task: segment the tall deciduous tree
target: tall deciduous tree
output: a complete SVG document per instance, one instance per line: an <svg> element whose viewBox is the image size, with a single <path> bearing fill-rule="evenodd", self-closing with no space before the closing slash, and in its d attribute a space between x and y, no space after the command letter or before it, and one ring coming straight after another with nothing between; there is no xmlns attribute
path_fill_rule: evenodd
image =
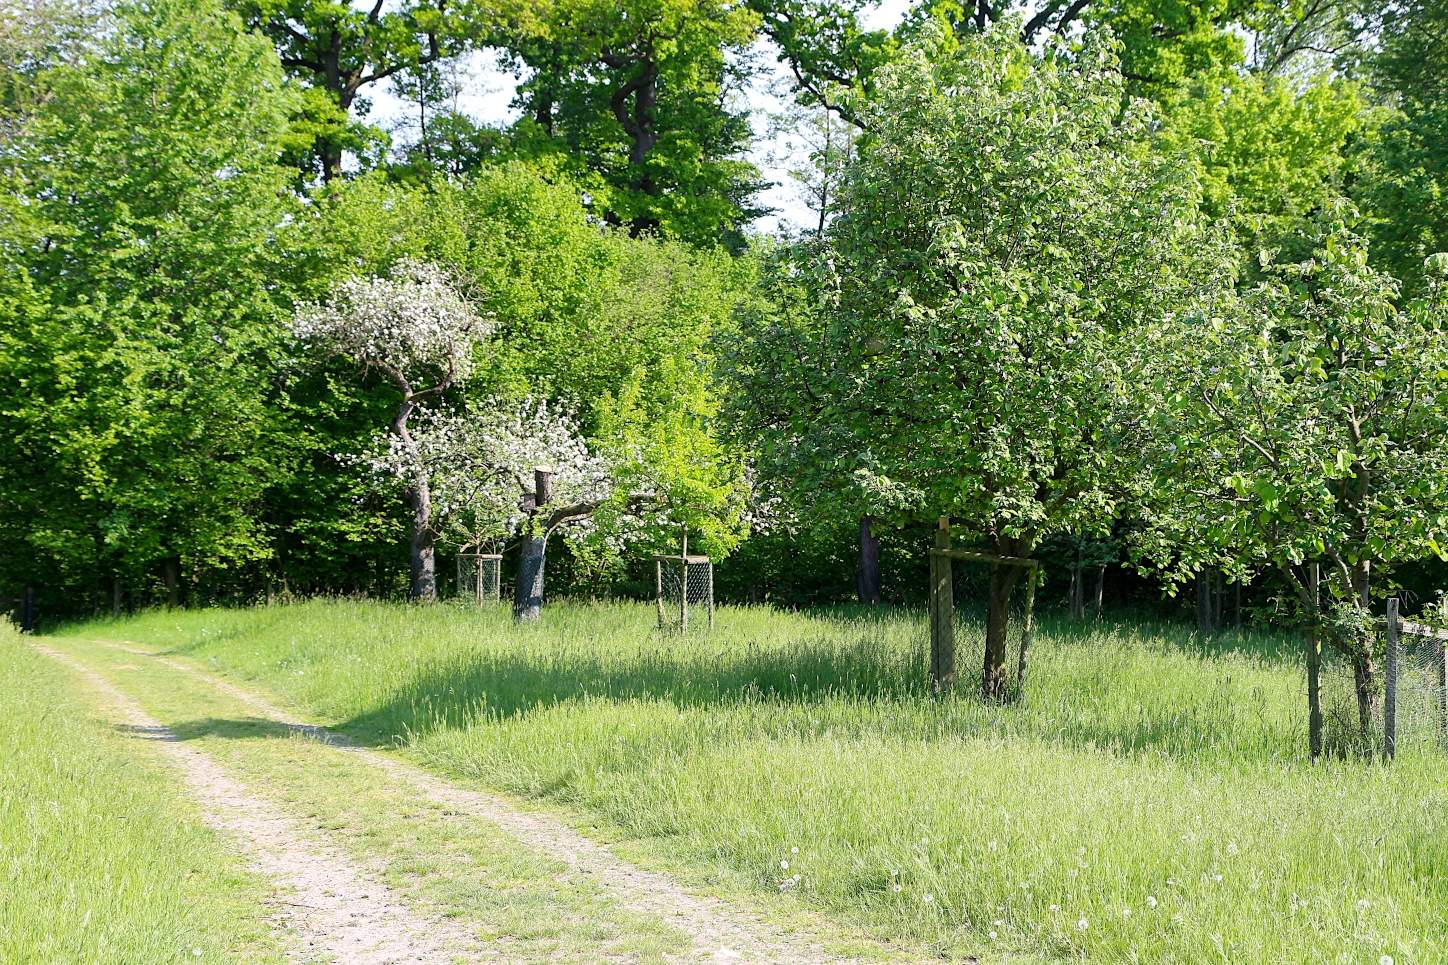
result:
<svg viewBox="0 0 1448 965"><path fill-rule="evenodd" d="M1444 553L1448 537L1448 486L1440 469L1448 455L1448 256L1434 256L1428 290L1404 310L1395 310L1396 282L1371 267L1362 241L1338 225L1326 234L1314 259L1274 269L1268 282L1246 294L1225 293L1196 310L1181 312L1147 334L1143 384L1154 386L1156 418L1151 527L1142 531L1145 555L1180 575L1200 564L1221 561L1241 575L1266 566L1278 570L1294 590L1313 635L1323 631L1354 667L1362 735L1370 738L1376 695L1373 637L1368 609L1375 593L1386 596L1385 567ZM1310 682L1311 748L1314 756L1322 751L1321 714ZM1319 563L1332 605L1324 615L1308 567Z"/></svg>
<svg viewBox="0 0 1448 965"><path fill-rule="evenodd" d="M316 165L325 181L341 176L343 152L364 147L369 135L353 116L365 87L402 72L430 65L463 51L476 30L474 5L437 0L410 0L391 10L380 0L362 7L338 0L229 0L228 6L237 11L251 27L266 35L276 46L282 65L307 88L299 128L313 137Z"/></svg>
<svg viewBox="0 0 1448 965"><path fill-rule="evenodd" d="M273 49L212 2L155 1L111 7L104 30L85 38L86 56L44 74L45 92L24 132L5 145L6 162L16 174L0 242L0 407L8 430L0 436L5 564L13 579L43 563L47 582L158 578L163 568L178 592L185 574L238 566L270 551L258 504L287 459L282 428L268 417L271 364L279 330L278 246L288 233L283 171L275 165L292 103Z"/></svg>
<svg viewBox="0 0 1448 965"><path fill-rule="evenodd" d="M1232 71L1212 71L1161 97L1163 121L1155 136L1160 148L1198 160L1203 190L1203 208L1208 217L1232 220L1248 273L1256 269L1259 251L1297 245L1294 257L1308 257L1311 243L1303 240L1303 226L1338 199L1352 170L1350 143L1361 130L1364 105L1356 85L1323 77L1310 84Z"/></svg>
<svg viewBox="0 0 1448 965"><path fill-rule="evenodd" d="M1419 0L1390 7L1381 30L1381 48L1369 61L1374 87L1397 110L1369 136L1358 183L1353 187L1353 197L1373 216L1370 229L1374 242L1374 258L1396 277L1417 285L1425 257L1448 248L1448 12L1441 3Z"/></svg>
<svg viewBox="0 0 1448 965"><path fill-rule="evenodd" d="M953 52L939 43L912 48L878 75L879 90L866 115L870 134L848 172L830 247L820 254L819 285L802 304L817 319L806 339L819 343L808 359L820 369L793 380L826 422L847 433L858 463L868 451L875 473L909 489L923 511L958 518L998 556L1027 557L1040 537L1055 530L1107 526L1123 471L1116 435L1125 392L1123 354L1138 328L1218 266L1215 238L1199 227L1197 187L1178 160L1139 149L1153 114L1139 101L1123 109L1123 82L1111 49L1093 37L1074 57L1028 51L1014 26L965 38ZM1023 570L1003 564L993 570L982 683L986 695L1003 696L1010 595ZM777 349L752 359L755 378L795 366L795 360Z"/></svg>
<svg viewBox="0 0 1448 965"><path fill-rule="evenodd" d="M389 427L401 450L409 455L413 472L405 487L412 509L411 532L411 591L413 599L433 603L437 596L434 547L436 536L430 474L408 423L419 406L465 380L472 369L473 341L486 335L492 326L475 312L450 276L438 266L406 260L395 265L389 278L355 279L343 282L327 304L300 311L293 328L300 340L316 353L343 355L384 376L403 396Z"/></svg>
<svg viewBox="0 0 1448 965"><path fill-rule="evenodd" d="M755 169L744 157L750 134L747 115L730 101L739 79L729 60L742 55L754 36L756 17L744 4L711 0L631 0L623 4L601 0L557 0L534 25L523 25L496 38L531 77L518 89L527 120L523 134L531 130L545 152L563 148L566 162L579 174L591 173L602 180L596 203L609 221L628 226L633 233L656 232L708 246L740 228L753 212L753 195L760 186Z"/></svg>

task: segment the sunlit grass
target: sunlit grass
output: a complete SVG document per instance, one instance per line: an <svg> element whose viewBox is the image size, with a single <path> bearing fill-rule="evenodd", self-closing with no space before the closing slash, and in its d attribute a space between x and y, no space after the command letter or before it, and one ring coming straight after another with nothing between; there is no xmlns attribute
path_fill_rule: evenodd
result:
<svg viewBox="0 0 1448 965"><path fill-rule="evenodd" d="M173 776L142 756L139 748L94 718L95 708L78 694L68 674L27 648L9 623L0 622L0 962L66 965L161 963L277 962L282 958L257 913L260 885L240 873L238 860L228 855L187 804Z"/></svg>
<svg viewBox="0 0 1448 965"><path fill-rule="evenodd" d="M553 606L538 627L515 628L504 612L344 602L313 603L244 611L155 612L115 626L96 623L73 632L126 637L250 678L364 738L408 741L422 760L486 785L575 807L646 845L658 860L770 894L784 884L820 909L892 939L925 941L956 955L1015 949L1127 962L1431 962L1448 959L1445 763L1429 747L1414 746L1391 768L1355 762L1312 765L1303 759L1302 675L1291 640L1235 634L1204 648L1181 628L1145 623L1075 626L1047 621L1038 635L1028 700L1010 707L930 696L925 675L923 618L915 612L806 614L725 608L712 635L661 636L644 605ZM963 629L961 663L968 692L977 628Z"/></svg>

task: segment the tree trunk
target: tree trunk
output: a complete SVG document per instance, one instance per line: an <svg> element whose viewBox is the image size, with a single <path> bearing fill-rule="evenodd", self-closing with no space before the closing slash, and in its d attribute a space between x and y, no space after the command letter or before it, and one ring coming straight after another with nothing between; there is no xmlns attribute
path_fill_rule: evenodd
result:
<svg viewBox="0 0 1448 965"><path fill-rule="evenodd" d="M1095 593L1094 606L1094 617L1099 620L1102 615L1104 591L1104 576L1107 568L1107 564L1100 564L1098 568Z"/></svg>
<svg viewBox="0 0 1448 965"><path fill-rule="evenodd" d="M425 476L419 475L408 489L413 511L410 547L411 555L411 597L414 602L433 603L437 602L437 592L434 543L435 538L431 524L430 490Z"/></svg>
<svg viewBox="0 0 1448 965"><path fill-rule="evenodd" d="M514 621L523 622L535 621L541 618L541 607L543 598L546 549L546 536L525 536L521 542L519 566L515 588Z"/></svg>
<svg viewBox="0 0 1448 965"><path fill-rule="evenodd" d="M1196 613L1199 633L1204 637L1209 636L1212 632L1212 567L1205 567L1197 573L1196 584L1197 595L1196 606Z"/></svg>
<svg viewBox="0 0 1448 965"><path fill-rule="evenodd" d="M180 606L180 594L178 565L175 560L169 559L163 563L163 577L167 593L167 603L169 608L176 608Z"/></svg>
<svg viewBox="0 0 1448 965"><path fill-rule="evenodd" d="M113 587L112 610L113 619L119 619L121 614L123 595L122 583L120 578L117 576L113 578Z"/></svg>
<svg viewBox="0 0 1448 965"><path fill-rule="evenodd" d="M516 622L530 622L540 619L543 599L545 562L548 532L545 526L539 534L528 533L522 538L518 573L515 585L514 618ZM539 468L535 473L535 490L533 500L533 515L546 513L545 507L551 501L552 491L551 472Z"/></svg>
<svg viewBox="0 0 1448 965"><path fill-rule="evenodd" d="M1008 683L1005 667L1007 652L1007 640L1010 618L1010 602L1013 589L1022 572L1021 567L999 564L992 566L988 606L985 654L982 683L984 696L993 699L1002 699L1008 696Z"/></svg>
<svg viewBox="0 0 1448 965"><path fill-rule="evenodd" d="M1371 753L1377 704L1374 662L1372 656L1372 633L1370 630L1365 637L1357 642L1358 646L1353 658L1355 687L1365 753ZM1370 602L1370 561L1362 560L1353 575L1358 605L1364 610L1368 609Z"/></svg>
<svg viewBox="0 0 1448 965"><path fill-rule="evenodd" d="M873 521L871 516L865 515L860 520L859 553L859 567L857 573L857 594L860 603L874 605L881 603L882 589L882 582L880 570L880 541L872 526Z"/></svg>
<svg viewBox="0 0 1448 965"><path fill-rule="evenodd" d="M1375 672L1374 662L1363 643L1363 648L1353 657L1354 678L1364 753L1371 753L1374 733L1374 724L1377 699L1374 676Z"/></svg>

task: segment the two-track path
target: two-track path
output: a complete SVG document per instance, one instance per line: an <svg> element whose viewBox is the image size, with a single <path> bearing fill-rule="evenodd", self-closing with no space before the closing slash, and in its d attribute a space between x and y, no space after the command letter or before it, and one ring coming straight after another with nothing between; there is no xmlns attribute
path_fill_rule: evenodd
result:
<svg viewBox="0 0 1448 965"><path fill-rule="evenodd" d="M422 909L390 890L376 871L348 858L339 842L267 798L153 718L112 679L76 655L38 644L35 649L71 667L111 703L124 723L138 736L156 740L200 805L206 820L239 843L254 870L287 891L308 954L352 965L377 965L396 962L447 963L510 960L507 943L479 936L466 923ZM686 937L687 950L663 955L668 960L808 965L839 961L816 941L789 932L721 900L692 893L667 876L635 867L554 817L523 811L496 795L457 786L392 755L354 745L343 736L300 719L241 688L191 666L121 642L94 640L88 642L123 651L199 682L241 704L258 717L317 738L333 753L349 755L427 800L494 825L517 842L587 878L621 913L659 921Z"/></svg>

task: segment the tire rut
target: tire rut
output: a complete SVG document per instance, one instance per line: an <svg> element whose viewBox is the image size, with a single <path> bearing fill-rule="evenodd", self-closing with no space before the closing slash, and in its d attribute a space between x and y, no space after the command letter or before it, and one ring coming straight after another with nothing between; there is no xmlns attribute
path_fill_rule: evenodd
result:
<svg viewBox="0 0 1448 965"><path fill-rule="evenodd" d="M296 910L285 916L287 925L297 928L299 948L289 953L303 961L333 960L350 965L389 965L406 962L427 965L451 965L461 957L482 951L489 961L504 961L454 922L419 914L405 905L383 882L320 841L273 805L251 794L207 756L181 741L175 733L145 713L138 703L97 672L67 654L33 643L34 650L71 668L109 701L132 734L154 741L176 767L186 787L201 805L203 819L213 828L231 835L241 844L252 869L286 892L268 903Z"/></svg>
<svg viewBox="0 0 1448 965"><path fill-rule="evenodd" d="M608 848L582 835L554 817L523 811L497 795L456 786L416 766L350 742L345 736L305 721L231 683L169 658L115 641L95 640L89 641L153 660L201 681L237 700L264 718L299 731L362 758L435 803L492 822L520 841L586 875L621 905L637 913L657 918L688 936L694 945L686 960L784 965L844 965L862 960L833 956L817 942L804 940L748 912L716 899L692 894L666 875L642 869L615 856Z"/></svg>

